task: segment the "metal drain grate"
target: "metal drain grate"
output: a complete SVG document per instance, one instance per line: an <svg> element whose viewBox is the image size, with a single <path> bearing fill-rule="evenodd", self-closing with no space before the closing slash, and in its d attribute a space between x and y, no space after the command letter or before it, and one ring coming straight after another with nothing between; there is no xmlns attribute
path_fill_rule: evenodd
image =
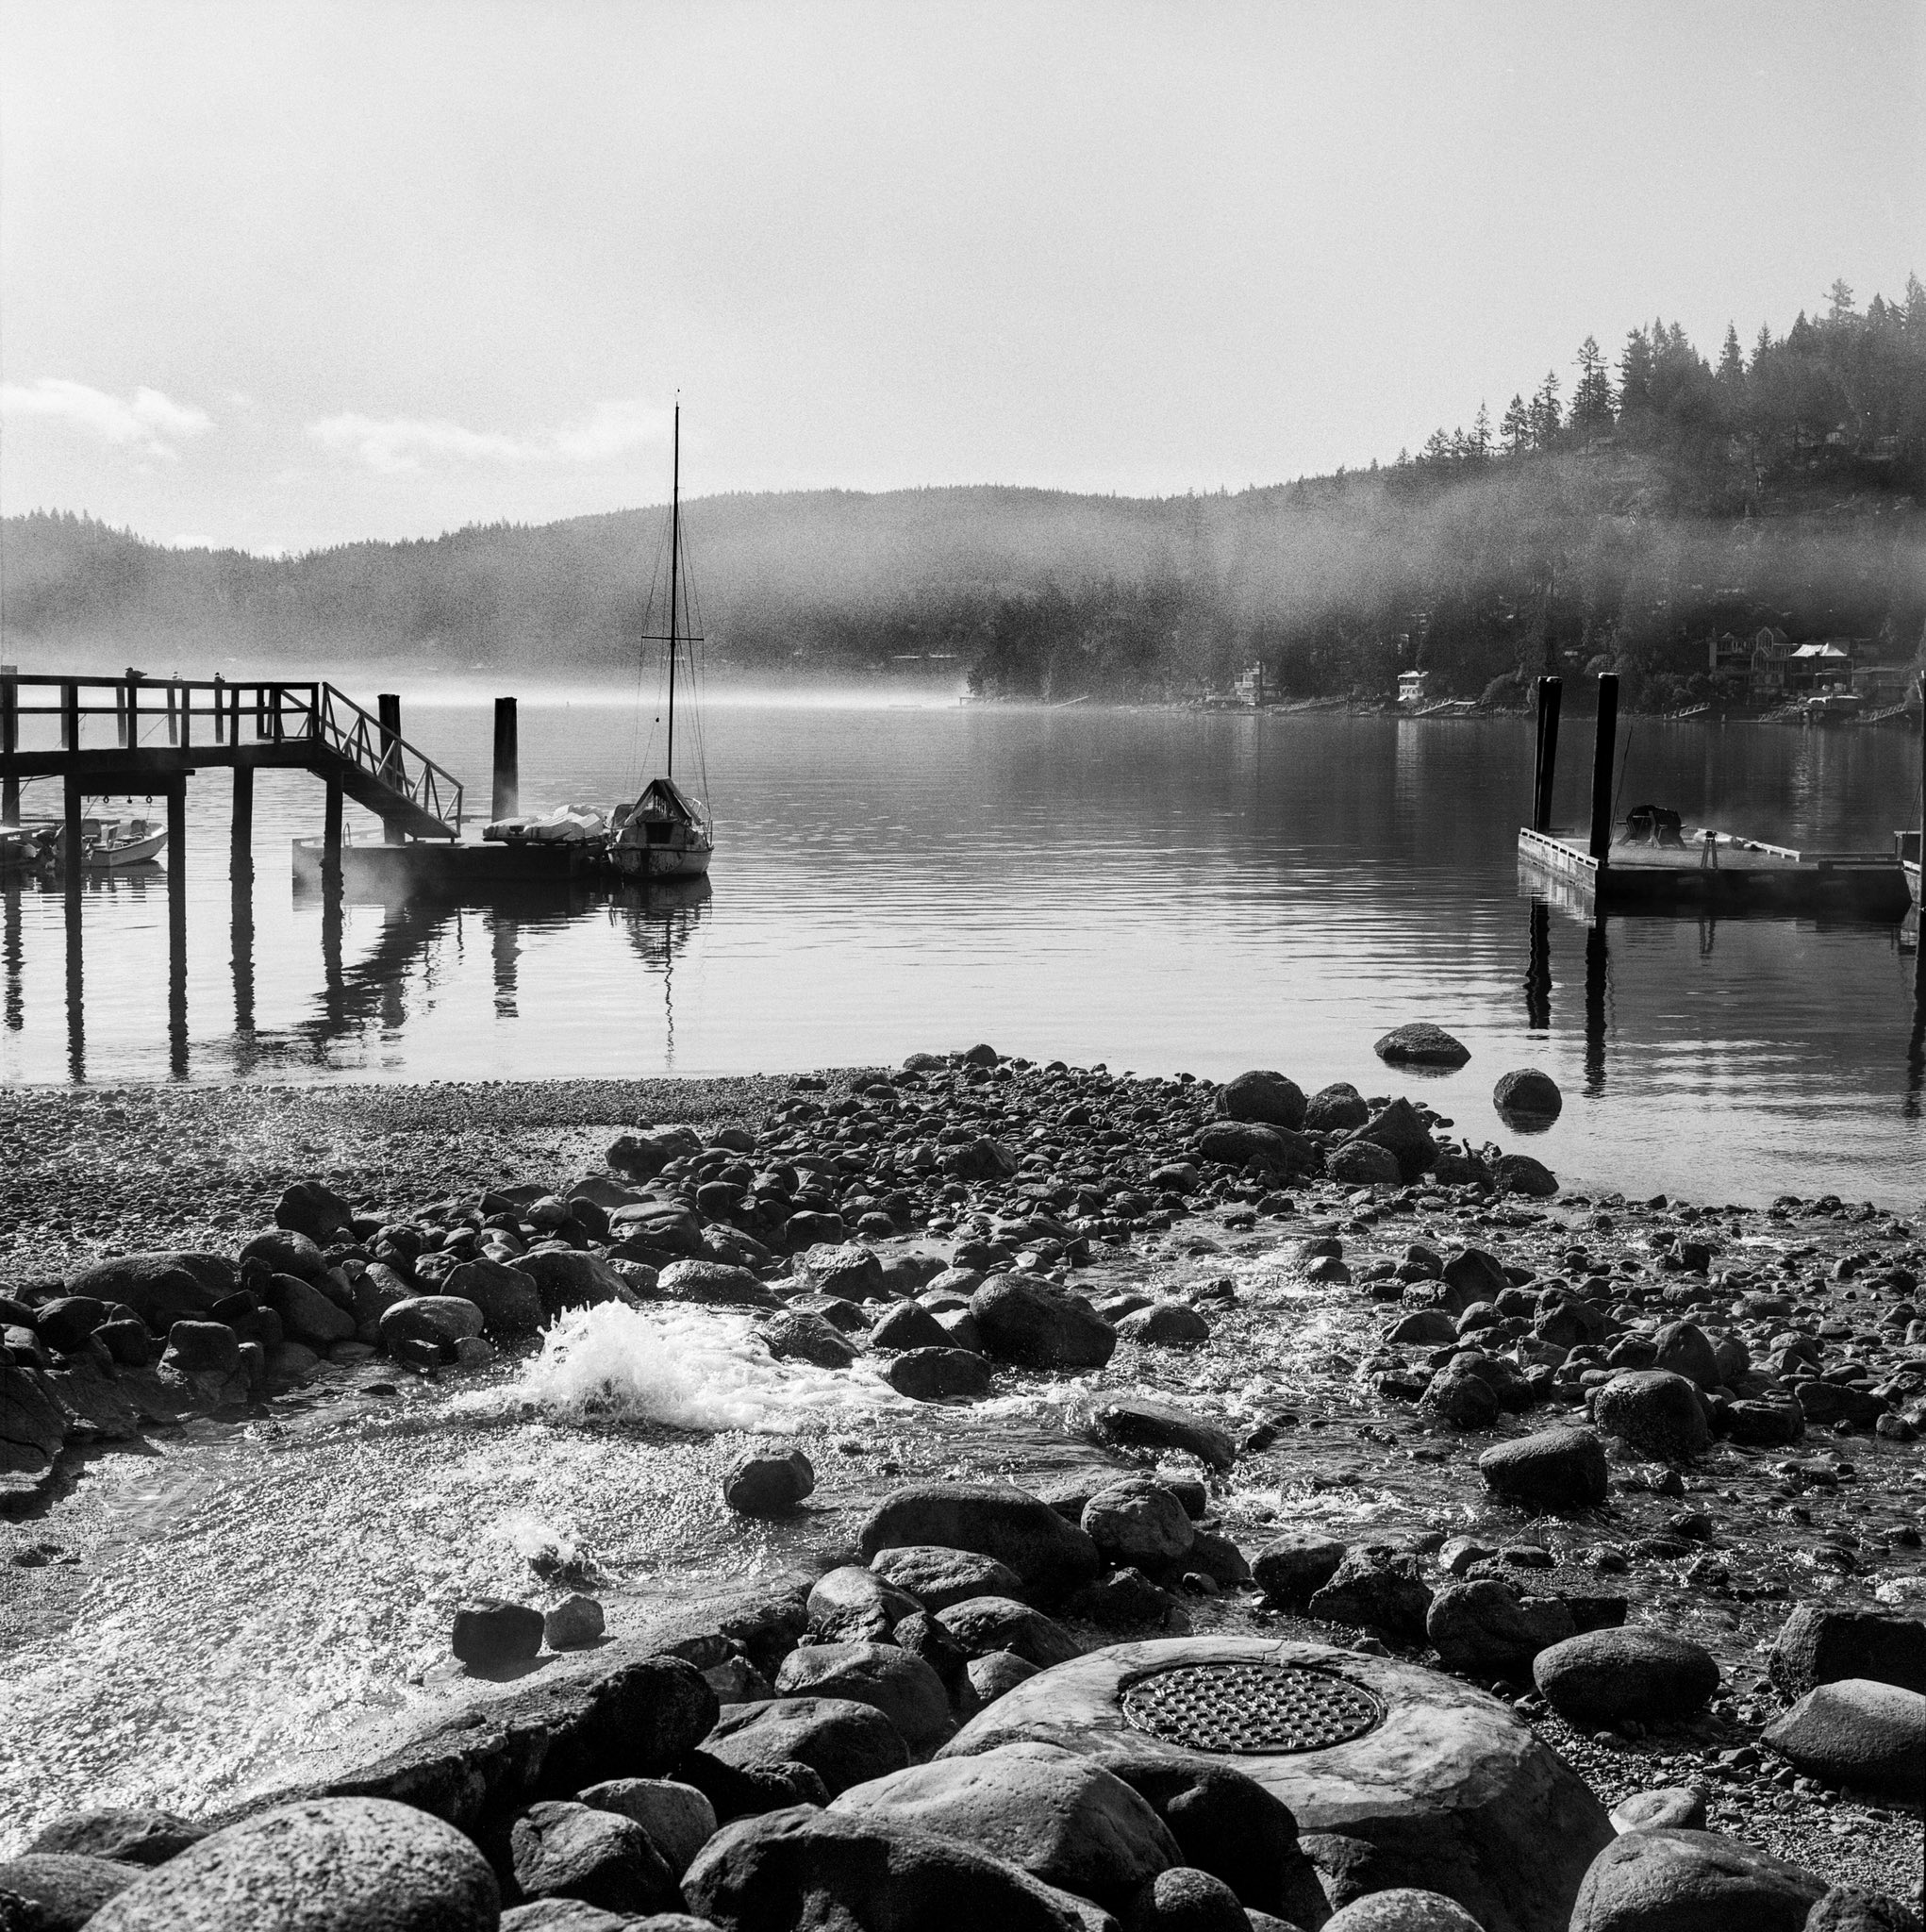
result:
<svg viewBox="0 0 1926 1932"><path fill-rule="evenodd" d="M1381 1724L1385 1711L1377 1697L1347 1680L1317 1669L1237 1663L1181 1665L1139 1677L1124 1687L1121 1699L1123 1715L1134 1727L1186 1748L1218 1753L1281 1754L1320 1750L1363 1735Z"/></svg>

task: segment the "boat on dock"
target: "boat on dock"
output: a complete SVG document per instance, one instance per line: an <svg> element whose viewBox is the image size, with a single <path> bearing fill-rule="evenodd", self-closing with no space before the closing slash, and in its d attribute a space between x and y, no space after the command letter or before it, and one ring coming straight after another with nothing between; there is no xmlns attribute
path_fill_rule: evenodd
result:
<svg viewBox="0 0 1926 1932"><path fill-rule="evenodd" d="M633 802L616 807L610 820L609 859L620 875L641 882L706 876L713 852L713 826L706 805L676 780L674 773L678 668L685 651L693 674L693 646L702 641L689 615L689 577L684 554L679 511L679 402L673 419L667 633L660 636L644 631L643 641L659 641L667 644L667 740L664 774L649 780Z"/></svg>
<svg viewBox="0 0 1926 1932"><path fill-rule="evenodd" d="M1622 822L1617 818L1613 791L1616 759L1617 678L1606 673L1601 676L1589 828L1555 831L1550 821L1563 681L1549 676L1538 681L1537 740L1532 821L1519 831L1518 855L1523 882L1569 903L1574 894L1592 915L1622 911L1705 910L1728 914L1754 911L1899 921L1910 911L1917 888L1917 858L1909 879L1901 845L1885 852L1801 850L1704 825L1687 825L1674 813L1649 806L1635 807Z"/></svg>
<svg viewBox="0 0 1926 1932"><path fill-rule="evenodd" d="M81 864L84 871L114 871L159 863L168 842L165 825L157 826L140 816L126 821L91 816L81 819ZM65 826L57 821L42 844L44 861L58 867L65 854Z"/></svg>

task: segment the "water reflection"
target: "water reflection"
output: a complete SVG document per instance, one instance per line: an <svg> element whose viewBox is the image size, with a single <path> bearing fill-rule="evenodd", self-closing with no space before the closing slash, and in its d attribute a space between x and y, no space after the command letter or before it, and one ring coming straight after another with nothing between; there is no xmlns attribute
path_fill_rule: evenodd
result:
<svg viewBox="0 0 1926 1932"><path fill-rule="evenodd" d="M630 944L648 970L659 974L662 982L665 1070L673 1071L675 1046L673 991L673 973L677 956L686 949L713 895L710 881L706 877L625 886L610 908L625 926Z"/></svg>

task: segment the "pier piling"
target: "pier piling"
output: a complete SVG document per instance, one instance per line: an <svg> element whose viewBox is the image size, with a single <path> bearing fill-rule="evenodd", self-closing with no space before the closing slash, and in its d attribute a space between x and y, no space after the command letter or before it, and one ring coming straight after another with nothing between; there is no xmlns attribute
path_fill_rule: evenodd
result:
<svg viewBox="0 0 1926 1932"><path fill-rule="evenodd" d="M1598 678L1598 711L1593 770L1589 853L1595 863L1602 868L1608 862L1613 824L1613 784L1619 683L1616 674L1602 673Z"/></svg>
<svg viewBox="0 0 1926 1932"><path fill-rule="evenodd" d="M237 764L233 772L233 799L230 841L230 873L233 879L240 881L252 876L251 848L254 795L254 771L251 766Z"/></svg>
<svg viewBox="0 0 1926 1932"><path fill-rule="evenodd" d="M343 791L340 782L331 779L326 783L323 855L324 882L332 890L339 888L341 873L341 850L343 824Z"/></svg>
<svg viewBox="0 0 1926 1932"><path fill-rule="evenodd" d="M401 738L401 700L398 693L386 692L378 694L377 703L382 761L385 768ZM383 840L388 844L398 845L406 842L406 832L400 824L391 819L383 818Z"/></svg>
<svg viewBox="0 0 1926 1932"><path fill-rule="evenodd" d="M82 824L84 811L84 798L82 783L78 776L70 773L63 781L63 797L64 876L68 898L77 907L83 874Z"/></svg>
<svg viewBox="0 0 1926 1932"><path fill-rule="evenodd" d="M1542 833L1551 829L1557 742L1562 698L1562 679L1544 675L1537 680L1537 733L1535 761L1532 828Z"/></svg>
<svg viewBox="0 0 1926 1932"><path fill-rule="evenodd" d="M517 700L513 696L496 699L494 715L492 819L499 820L514 816L519 810L519 758Z"/></svg>

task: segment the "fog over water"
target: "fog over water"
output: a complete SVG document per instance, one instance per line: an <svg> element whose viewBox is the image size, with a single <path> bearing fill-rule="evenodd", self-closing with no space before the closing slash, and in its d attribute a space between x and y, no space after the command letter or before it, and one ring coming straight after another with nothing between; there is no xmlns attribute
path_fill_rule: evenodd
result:
<svg viewBox="0 0 1926 1932"><path fill-rule="evenodd" d="M719 846L709 892L672 898L577 891L467 908L348 902L339 914L291 885L288 840L320 830L322 788L303 774L258 779L252 933L236 934L227 872L228 785L213 772L191 784L185 1007L170 1008L165 874L89 882L75 1002L60 892L9 885L0 942L0 1077L9 1081L463 1079L722 1074L884 1062L983 1038L1014 1055L1223 1077L1249 1066L1278 1066L1307 1089L1346 1078L1370 1094L1417 1087L1372 1058L1371 1041L1401 1021L1435 1019L1472 1047L1469 1067L1422 1090L1470 1138L1523 1145L1492 1112L1491 1083L1510 1066L1542 1066L1567 1093L1563 1119L1529 1145L1563 1175L1644 1192L1756 1201L1788 1190L1916 1205L1925 1171L1913 926L1823 926L1802 920L1611 919L1601 938L1562 908L1548 918L1545 986L1532 990L1532 911L1516 872L1515 833L1529 787L1530 723L959 706L898 689L786 701L714 689L702 733ZM1822 848L1880 847L1917 816L1918 748L1909 734L1638 723L1632 727L1625 791L1733 830ZM589 687L522 705L523 805L612 801L661 760L654 695ZM406 691L405 730L487 801L491 688ZM1589 735L1574 721L1565 750L1559 816L1583 813ZM698 746L678 719L678 772L695 771Z"/></svg>

